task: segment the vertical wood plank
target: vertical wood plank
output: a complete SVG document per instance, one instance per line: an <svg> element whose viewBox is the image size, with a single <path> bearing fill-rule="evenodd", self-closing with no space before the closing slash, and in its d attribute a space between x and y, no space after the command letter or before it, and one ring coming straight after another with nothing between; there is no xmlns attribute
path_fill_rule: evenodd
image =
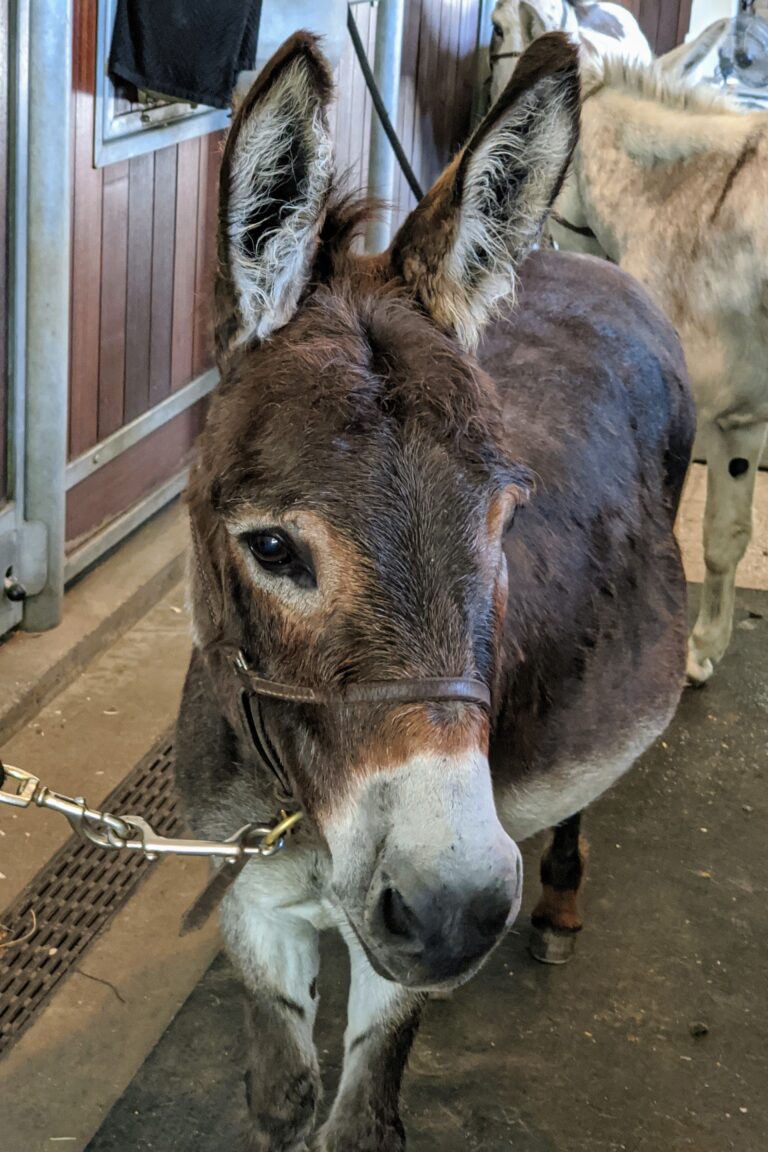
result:
<svg viewBox="0 0 768 1152"><path fill-rule="evenodd" d="M435 91L438 84L438 64L439 6L431 0L422 8L421 47L417 88L417 95L419 108L418 127L420 150L418 176L423 187L430 187L441 168L435 136L434 113Z"/></svg>
<svg viewBox="0 0 768 1152"><path fill-rule="evenodd" d="M397 127L398 135L409 159L412 155L415 110L416 106L415 83L417 69L421 0L415 0L406 6L404 23ZM395 186L395 202L396 210L393 216L393 222L395 229L402 222L415 201L408 184L398 165Z"/></svg>
<svg viewBox="0 0 768 1152"><path fill-rule="evenodd" d="M149 389L149 406L153 406L169 395L171 376L171 354L177 167L177 148L172 146L156 152L154 181L150 332Z"/></svg>
<svg viewBox="0 0 768 1152"><path fill-rule="evenodd" d="M129 176L128 161L106 167L103 175L101 291L98 413L98 440L102 439L117 430L123 423L125 383L125 347L127 280Z"/></svg>
<svg viewBox="0 0 768 1152"><path fill-rule="evenodd" d="M129 167L128 243L125 374L125 395L124 418L126 423L146 411L149 405L149 367L153 220L152 216L155 160L154 153L130 159Z"/></svg>
<svg viewBox="0 0 768 1152"><path fill-rule="evenodd" d="M692 13L693 0L679 0L679 4L678 19L675 40L673 47L683 43L690 28Z"/></svg>
<svg viewBox="0 0 768 1152"><path fill-rule="evenodd" d="M92 167L95 66L95 49L97 0L81 0L74 7L73 113L74 157L70 380L70 456L77 456L97 442L98 431L99 316L100 304L102 172Z"/></svg>
<svg viewBox="0 0 768 1152"><path fill-rule="evenodd" d="M176 390L192 380L195 293L195 272L197 241L197 194L200 165L200 148L198 139L181 142L178 148L176 199L172 329L171 366L171 389Z"/></svg>
<svg viewBox="0 0 768 1152"><path fill-rule="evenodd" d="M195 284L195 302L192 369L193 378L201 374L211 365L213 357L213 281L215 266L215 245L217 220L218 178L221 134L213 134L200 140L200 164L198 190L197 240Z"/></svg>

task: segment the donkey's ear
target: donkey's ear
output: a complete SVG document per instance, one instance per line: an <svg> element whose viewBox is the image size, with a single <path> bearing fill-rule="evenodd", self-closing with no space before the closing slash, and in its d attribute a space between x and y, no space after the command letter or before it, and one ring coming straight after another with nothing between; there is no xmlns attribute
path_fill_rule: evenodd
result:
<svg viewBox="0 0 768 1152"><path fill-rule="evenodd" d="M561 33L551 33L535 41L523 56L502 95L466 145L400 229L393 243L391 257L394 272L402 277L437 321L454 331L467 348L475 347L482 327L498 302L514 294L515 270L537 240L543 222L559 190L578 135L579 91L577 51Z"/></svg>
<svg viewBox="0 0 768 1152"><path fill-rule="evenodd" d="M220 174L218 315L217 342L219 352L251 338L263 340L292 317L309 277L333 179L333 153L326 115L333 88L330 69L311 33L298 32L288 40L265 67L239 107L224 150Z"/></svg>
<svg viewBox="0 0 768 1152"><path fill-rule="evenodd" d="M656 62L657 69L668 79L679 80L687 76L703 62L709 54L728 34L732 22L730 18L724 18L714 22L706 28L692 41L687 42L659 57Z"/></svg>
<svg viewBox="0 0 768 1152"><path fill-rule="evenodd" d="M521 0L519 7L520 24L524 42L529 44L546 33L547 29L539 11L525 0Z"/></svg>

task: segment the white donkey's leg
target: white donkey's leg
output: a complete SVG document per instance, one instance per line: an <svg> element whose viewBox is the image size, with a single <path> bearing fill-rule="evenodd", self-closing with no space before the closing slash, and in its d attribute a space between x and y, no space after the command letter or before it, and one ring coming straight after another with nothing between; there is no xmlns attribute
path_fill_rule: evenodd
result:
<svg viewBox="0 0 768 1152"><path fill-rule="evenodd" d="M318 932L312 921L312 906L291 901L295 880L301 880L282 859L268 862L257 861L248 865L222 904L221 924L227 950L240 971L246 989L250 1047L246 1077L246 1088L251 1124L248 1152L305 1152L309 1148L320 1091L318 1063L312 1036L317 1006L317 976L319 964Z"/></svg>
<svg viewBox="0 0 768 1152"><path fill-rule="evenodd" d="M724 430L714 424L708 430L706 439L707 461L707 494L704 525L704 548L706 572L698 618L689 642L688 675L692 681L702 683L711 676L714 666L723 656L731 637L736 568L750 542L752 527L752 507L757 467L766 437L766 423L760 423Z"/></svg>
<svg viewBox="0 0 768 1152"><path fill-rule="evenodd" d="M318 1138L317 1152L400 1152L406 1145L399 1113L399 1096L402 1077L417 1027L424 998L378 976L373 970L356 938L348 929L344 934L350 952L351 980L342 1078L330 1116Z"/></svg>

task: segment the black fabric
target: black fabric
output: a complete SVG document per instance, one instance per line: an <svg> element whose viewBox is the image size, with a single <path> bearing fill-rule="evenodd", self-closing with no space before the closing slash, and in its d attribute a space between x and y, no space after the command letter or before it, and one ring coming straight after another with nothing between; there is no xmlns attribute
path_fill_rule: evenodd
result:
<svg viewBox="0 0 768 1152"><path fill-rule="evenodd" d="M118 0L109 64L110 74L114 79L187 101L223 108L229 106L238 72L254 68L262 0Z"/></svg>

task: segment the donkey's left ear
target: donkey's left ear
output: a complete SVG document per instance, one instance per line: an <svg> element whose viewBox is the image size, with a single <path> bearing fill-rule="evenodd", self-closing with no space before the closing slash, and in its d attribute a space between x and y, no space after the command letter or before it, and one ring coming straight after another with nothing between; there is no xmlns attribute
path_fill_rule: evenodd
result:
<svg viewBox="0 0 768 1152"><path fill-rule="evenodd" d="M239 107L224 150L220 176L217 305L217 346L220 352L251 338L264 339L292 317L310 274L333 180L333 150L325 114L333 92L331 71L312 34L300 31L290 38L270 60Z"/></svg>
<svg viewBox="0 0 768 1152"><path fill-rule="evenodd" d="M579 110L578 52L563 34L551 32L535 41L523 55L507 87L465 147L402 226L393 243L390 257L394 268L438 322L454 331L465 346L472 349L496 304L514 294L516 269L538 239L543 222L560 188L578 136Z"/></svg>

